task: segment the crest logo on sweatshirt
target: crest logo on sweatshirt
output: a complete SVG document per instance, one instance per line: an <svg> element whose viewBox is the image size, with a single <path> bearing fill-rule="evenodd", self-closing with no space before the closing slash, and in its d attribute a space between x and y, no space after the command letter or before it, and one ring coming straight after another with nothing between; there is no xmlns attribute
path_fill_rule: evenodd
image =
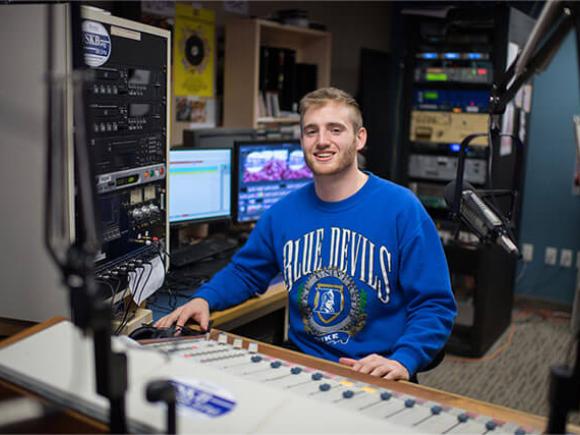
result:
<svg viewBox="0 0 580 435"><path fill-rule="evenodd" d="M366 303L366 292L359 292L353 279L343 271L333 268L319 269L310 275L304 286L299 291L298 298L302 317L306 332L312 335L315 339L325 343L336 343L347 344L351 336L358 333L365 325L367 316L365 311Z"/></svg>
<svg viewBox="0 0 580 435"><path fill-rule="evenodd" d="M332 284L318 283L315 288L314 312L318 315L318 320L324 324L329 324L338 317L344 308L344 303L345 299L344 294L344 286L340 285Z"/></svg>

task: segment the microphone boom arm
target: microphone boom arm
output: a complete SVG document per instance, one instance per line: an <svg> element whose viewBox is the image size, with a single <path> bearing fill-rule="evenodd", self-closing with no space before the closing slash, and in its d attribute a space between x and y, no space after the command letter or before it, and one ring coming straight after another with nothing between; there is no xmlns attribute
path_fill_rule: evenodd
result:
<svg viewBox="0 0 580 435"><path fill-rule="evenodd" d="M546 7L532 33L540 34L535 28L546 29L557 15L557 9L562 8L559 21L555 23L556 27L539 48L537 46L540 39L539 35L530 39L530 43L525 46L505 72L499 85L493 84L490 100L489 111L491 116L504 114L508 103L514 98L521 87L537 73L543 71L571 29L576 26L578 37L580 6L574 2L564 2L557 0L547 2ZM494 129L498 128L497 117L492 123Z"/></svg>

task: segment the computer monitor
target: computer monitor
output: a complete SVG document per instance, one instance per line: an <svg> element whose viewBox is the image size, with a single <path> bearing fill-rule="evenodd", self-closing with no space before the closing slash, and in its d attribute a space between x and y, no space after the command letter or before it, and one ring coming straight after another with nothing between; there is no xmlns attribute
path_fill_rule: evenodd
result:
<svg viewBox="0 0 580 435"><path fill-rule="evenodd" d="M257 221L267 209L287 194L311 182L313 177L311 171L306 165L299 140L285 140L283 141L247 141L235 143L234 170L234 209L235 219L237 223Z"/></svg>
<svg viewBox="0 0 580 435"><path fill-rule="evenodd" d="M183 131L183 145L189 147L214 148L225 148L223 147L233 148L235 141L249 141L257 139L257 132L252 128L222 128L217 128L189 129Z"/></svg>
<svg viewBox="0 0 580 435"><path fill-rule="evenodd" d="M228 148L200 149L177 147L170 150L169 177L169 218L170 224L175 225L189 223L204 223L210 221L231 218L231 183L232 149Z"/></svg>

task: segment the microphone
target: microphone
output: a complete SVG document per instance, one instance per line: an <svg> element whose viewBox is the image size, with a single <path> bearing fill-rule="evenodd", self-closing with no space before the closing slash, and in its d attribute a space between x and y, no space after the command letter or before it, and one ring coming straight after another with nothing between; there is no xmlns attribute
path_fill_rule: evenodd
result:
<svg viewBox="0 0 580 435"><path fill-rule="evenodd" d="M467 182L463 182L463 187L460 198L459 215L460 220L468 226L483 242L492 241L499 245L510 254L520 258L519 249L511 238L505 224L491 208L477 195L474 187ZM449 208L453 208L456 182L452 181L444 188L444 198Z"/></svg>

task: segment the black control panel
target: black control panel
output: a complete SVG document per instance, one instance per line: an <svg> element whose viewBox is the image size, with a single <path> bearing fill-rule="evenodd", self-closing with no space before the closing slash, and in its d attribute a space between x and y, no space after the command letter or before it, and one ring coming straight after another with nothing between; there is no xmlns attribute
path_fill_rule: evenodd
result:
<svg viewBox="0 0 580 435"><path fill-rule="evenodd" d="M142 257L166 249L167 231L167 194L168 128L167 110L168 98L168 37L161 32L149 31L147 26L112 17L101 20L85 19L83 23L84 58L87 69L92 71L91 79L85 84L84 99L87 139L91 161L96 179L97 211L103 248L97 257L97 267L101 274L106 274Z"/></svg>

